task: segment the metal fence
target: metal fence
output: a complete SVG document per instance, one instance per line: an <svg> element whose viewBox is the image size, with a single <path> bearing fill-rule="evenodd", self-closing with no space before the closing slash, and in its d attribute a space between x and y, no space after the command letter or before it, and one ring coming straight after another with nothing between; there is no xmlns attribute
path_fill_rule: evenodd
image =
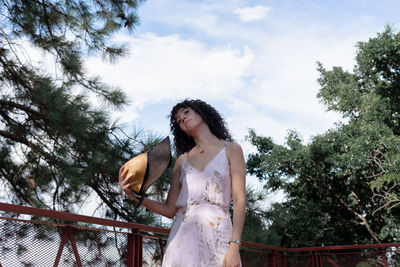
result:
<svg viewBox="0 0 400 267"><path fill-rule="evenodd" d="M7 217L0 217L0 267L67 266L103 266L152 267L160 266L169 230L150 226L87 216L21 206L4 203L0 203L0 211L6 212ZM392 244L359 245L305 248L295 248L289 249L248 242L243 242L240 252L243 267L271 266L275 267L300 266L318 267L327 266L352 266L356 267L377 266L400 266L398 250L400 243ZM21 214L32 215L32 219L24 220L16 217ZM68 223L59 224L55 221L63 221ZM49 218L55 222L49 222ZM42 219L46 217L46 222Z"/></svg>
<svg viewBox="0 0 400 267"><path fill-rule="evenodd" d="M400 266L400 243L394 243L390 244L379 244L357 245L334 246L299 248L295 248L287 249L287 257L289 262L288 266L311 266L348 267L372 267L383 266L387 267L392 266Z"/></svg>

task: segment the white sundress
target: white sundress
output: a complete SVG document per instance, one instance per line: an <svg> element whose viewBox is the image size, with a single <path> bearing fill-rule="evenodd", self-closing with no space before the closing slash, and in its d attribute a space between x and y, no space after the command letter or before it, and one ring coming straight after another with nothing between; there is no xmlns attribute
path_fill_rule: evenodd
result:
<svg viewBox="0 0 400 267"><path fill-rule="evenodd" d="M232 199L231 178L229 163L226 155L225 146L208 164L203 171L198 170L192 166L185 157L181 170L181 190L176 203L178 209L173 222L168 239L163 261L162 267L189 267L222 266L224 257L229 245L228 243L232 236L232 224L229 212L229 207Z"/></svg>

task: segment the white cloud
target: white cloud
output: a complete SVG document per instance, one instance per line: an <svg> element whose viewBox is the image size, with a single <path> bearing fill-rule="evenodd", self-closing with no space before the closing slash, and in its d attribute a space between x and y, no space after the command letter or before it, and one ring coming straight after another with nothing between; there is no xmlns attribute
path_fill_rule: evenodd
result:
<svg viewBox="0 0 400 267"><path fill-rule="evenodd" d="M126 90L133 103L124 113L132 120L138 116L142 108L147 104L162 103L180 100L186 97L225 102L227 119L236 139L242 140L247 133L247 128L255 128L259 134L271 136L279 143L283 143L289 129L297 130L307 141L313 136L324 132L340 119L339 114L327 113L316 97L319 87L317 81L316 61L320 61L328 68L334 65L344 66L346 70L351 70L354 60L355 50L354 46L357 41L366 39L371 36L370 21L355 22L340 30L316 23L306 24L291 20L283 21L271 21L274 31L266 31L263 22L249 25L226 20L221 6L190 6L185 2L184 11L163 16L159 15L153 20L166 25L182 26L196 35L185 34L193 39L184 38L178 35L161 36L154 33L145 33L133 38L122 37L129 44L132 55L113 66L108 66L95 59L90 60L91 67L113 84L117 84ZM212 38L218 45L201 38L202 34ZM240 10L251 10L250 9L234 9L238 15ZM231 5L225 9L234 10Z"/></svg>
<svg viewBox="0 0 400 267"><path fill-rule="evenodd" d="M115 65L103 64L99 58L90 58L87 63L88 68L94 73L102 75L105 81L111 83L124 89L133 104L123 113L136 114L145 104L185 98L202 98L206 95L208 100L224 98L228 94L233 94L244 87L243 76L254 56L252 51L247 46L240 49L227 45L223 46L209 47L201 42L193 40L184 40L177 35L161 36L151 33L141 35L136 38L122 37L130 45L131 55ZM133 120L130 116L127 120Z"/></svg>
<svg viewBox="0 0 400 267"><path fill-rule="evenodd" d="M229 121L229 125L237 140L242 140L247 133L247 128L255 128L259 134L271 136L279 143L284 143L288 129L297 130L307 141L313 136L324 132L340 119L338 114L325 112L325 108L315 99L319 88L317 81L316 61L321 61L329 68L333 65L339 65L351 70L355 50L354 45L361 38L362 33L340 36L327 33L329 29L313 25L291 27L294 25L283 25L281 31L272 35L252 27L246 32L246 25L235 27L229 24L215 22L217 27L212 27L216 31L239 36L242 45L211 45L199 40L185 39L177 35L162 36L152 33L141 34L135 38L123 36L121 40L129 43L131 56L122 60L116 65L107 65L94 58L89 60L90 68L101 75L109 82L125 89L132 103L124 112L122 123L136 119L145 105L180 100L187 97L204 99L208 101L224 101L229 112L225 112ZM224 35L223 39L228 44L230 38Z"/></svg>
<svg viewBox="0 0 400 267"><path fill-rule="evenodd" d="M244 22L252 22L263 19L268 13L271 9L272 8L264 6L258 5L253 7L238 8L233 11L234 14L238 14L241 21Z"/></svg>

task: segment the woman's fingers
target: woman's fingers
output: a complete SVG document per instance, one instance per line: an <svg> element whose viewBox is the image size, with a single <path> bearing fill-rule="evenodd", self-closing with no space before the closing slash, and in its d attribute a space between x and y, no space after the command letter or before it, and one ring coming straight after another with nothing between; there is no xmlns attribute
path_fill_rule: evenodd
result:
<svg viewBox="0 0 400 267"><path fill-rule="evenodd" d="M126 189L128 189L132 186L138 183L136 182L132 182L130 183L126 183L122 186Z"/></svg>
<svg viewBox="0 0 400 267"><path fill-rule="evenodd" d="M135 185L139 182L138 181L134 181L130 182L130 180L132 177L132 175L129 175L129 169L122 166L119 171L119 183L120 187L128 196L136 201L138 201L138 198L132 194L131 189L130 187Z"/></svg>
<svg viewBox="0 0 400 267"><path fill-rule="evenodd" d="M123 167L121 167L119 174L119 183L120 183L128 178L127 176L129 172L129 170L127 167L126 169Z"/></svg>
<svg viewBox="0 0 400 267"><path fill-rule="evenodd" d="M119 182L120 186L124 191L128 189L132 186L137 184L139 182L137 181L129 182L131 181L129 181L131 177L127 177L123 178L123 176L122 176Z"/></svg>
<svg viewBox="0 0 400 267"><path fill-rule="evenodd" d="M121 181L124 180L124 174L123 176L124 171L124 167L122 166L119 171L119 182L121 185Z"/></svg>

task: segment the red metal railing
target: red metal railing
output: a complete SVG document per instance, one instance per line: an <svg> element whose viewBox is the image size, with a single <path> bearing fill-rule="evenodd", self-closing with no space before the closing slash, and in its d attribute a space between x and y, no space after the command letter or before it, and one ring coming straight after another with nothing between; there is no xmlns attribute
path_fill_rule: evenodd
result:
<svg viewBox="0 0 400 267"><path fill-rule="evenodd" d="M110 230L79 225L72 225L46 222L31 220L24 220L5 217L0 217L0 220L17 223L16 222L35 225L44 225L63 229L56 257L55 257L53 266L59 266L60 260L66 243L69 239L74 254L77 266L83 266L73 232L73 229L77 230L116 233L126 236L126 258L123 262L129 267L138 266L142 266L143 248L143 238L157 239L161 245L161 240L165 240L169 232L168 229L159 228L146 225L119 221L82 215L68 213L16 205L4 203L0 203L0 211L8 212L16 214L22 214L31 215L37 217L45 217L69 222L82 223L101 226L112 227L113 229L117 228L120 230ZM6 242L3 236L0 245L3 251ZM7 267L2 261L7 260L0 257L0 267ZM5 236L10 236L10 233L6 233ZM1 253L2 257L6 253ZM1 228L5 227L2 223ZM13 256L17 258L18 254Z"/></svg>
<svg viewBox="0 0 400 267"><path fill-rule="evenodd" d="M290 248L286 250L291 262L291 266L330 266L334 267L345 266L352 266L356 267L363 266L383 266L387 267L392 266L400 266L400 259L398 258L399 254L400 243L387 243L385 244L376 244L354 245L332 246L297 248ZM387 260L389 256L392 260Z"/></svg>
<svg viewBox="0 0 400 267"><path fill-rule="evenodd" d="M7 212L8 217L0 217L0 267L17 266L124 266L130 267L153 266L160 266L164 249L169 230L145 225L94 217L9 204L0 202L0 211ZM241 255L243 267L256 266L271 266L275 267L300 266L314 267L331 266L335 267L340 266L397 266L400 262L398 258L398 250L400 243L386 244L335 246L300 248L284 248L249 242L242 242ZM19 214L33 215L33 219L27 220L15 218ZM44 217L67 222L62 224L56 222L40 221Z"/></svg>

